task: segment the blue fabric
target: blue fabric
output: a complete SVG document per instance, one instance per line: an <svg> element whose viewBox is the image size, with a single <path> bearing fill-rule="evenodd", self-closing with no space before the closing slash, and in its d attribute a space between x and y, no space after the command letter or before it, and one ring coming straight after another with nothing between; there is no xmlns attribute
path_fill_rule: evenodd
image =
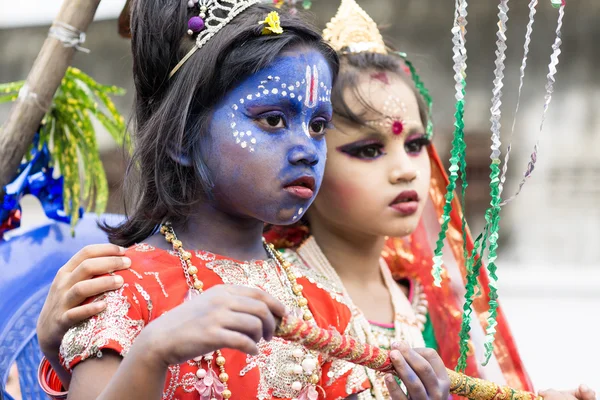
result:
<svg viewBox="0 0 600 400"><path fill-rule="evenodd" d="M96 215L86 213L75 229L75 237L71 236L69 224L52 221L45 225L4 242L0 242L0 383L3 388L8 376L10 366L17 361L23 399L47 399L37 384L37 370L41 357L35 333L37 319L46 297L50 285L58 269L63 265L78 251L86 245L107 242L106 234L98 228ZM121 216L105 215L109 222L114 223L122 220ZM11 398L4 392L5 398Z"/></svg>

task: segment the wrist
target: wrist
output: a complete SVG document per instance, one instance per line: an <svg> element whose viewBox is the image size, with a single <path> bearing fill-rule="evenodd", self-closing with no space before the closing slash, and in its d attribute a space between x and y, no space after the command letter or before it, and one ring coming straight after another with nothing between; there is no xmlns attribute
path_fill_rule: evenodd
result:
<svg viewBox="0 0 600 400"><path fill-rule="evenodd" d="M143 330L136 339L130 349L125 359L134 359L136 363L143 363L137 365L144 365L156 372L160 372L168 370L169 365L166 361L160 346L161 341L157 339L153 336L151 330L147 332Z"/></svg>

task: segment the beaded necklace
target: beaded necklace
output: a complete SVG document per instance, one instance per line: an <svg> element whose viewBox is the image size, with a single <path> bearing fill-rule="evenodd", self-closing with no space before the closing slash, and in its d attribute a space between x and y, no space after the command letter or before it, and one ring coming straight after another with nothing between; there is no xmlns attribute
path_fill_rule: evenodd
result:
<svg viewBox="0 0 600 400"><path fill-rule="evenodd" d="M226 400L231 398L232 394L227 385L229 377L225 369L226 360L221 351L217 351L193 359L198 368L196 375L199 380L205 382L208 374L210 385L215 385L215 389ZM191 263L192 254L184 249L182 243L177 237L172 227L168 222L160 226L160 232L173 247L173 249L179 256L186 280L190 289L188 293L187 299L202 293L204 284L197 276L198 268ZM303 295L303 286L297 282L296 277L292 269L292 264L283 258L276 249L263 238L264 247L271 258L275 260L280 269L284 272L291 286L292 291L296 298L296 303L302 311L302 318L306 321L314 320L308 305L308 301ZM317 354L310 351L308 355L288 372L299 375L307 373L307 380L311 385L316 385L320 379L317 366ZM292 389L298 391L302 390L302 384L299 380L292 384ZM212 369L213 360L216 364L220 372L217 378ZM293 353L296 360L302 360L304 353L300 354ZM202 367L202 361L206 362L207 370ZM212 382L218 378L218 382ZM216 358L213 357L216 352ZM210 376L211 372L214 376Z"/></svg>

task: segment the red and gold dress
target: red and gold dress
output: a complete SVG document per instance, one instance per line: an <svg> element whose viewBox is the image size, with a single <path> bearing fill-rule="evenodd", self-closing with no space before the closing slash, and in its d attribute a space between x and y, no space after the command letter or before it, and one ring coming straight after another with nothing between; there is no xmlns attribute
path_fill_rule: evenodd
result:
<svg viewBox="0 0 600 400"><path fill-rule="evenodd" d="M131 269L117 272L126 280L122 288L99 296L92 301L105 300L108 308L96 316L70 329L63 339L60 351L61 362L70 371L80 362L91 357L100 357L103 351L110 350L126 357L137 336L146 325L183 302L188 292L188 285L177 253L156 248L147 244L139 244L129 249L126 254L132 261ZM318 398L341 399L368 388L368 381L353 385L353 391L346 390L349 373L332 377L331 369L332 363L298 345L274 337L270 342L262 340L258 344L259 354L255 356L224 348L221 352L226 359L226 369L229 376L227 383L232 399L296 399L313 400ZM192 252L192 262L198 269L198 277L204 284L204 290L219 284L243 285L264 290L279 300L289 309L297 308L295 296L275 260L241 262L203 251ZM351 318L350 310L324 290L303 277L302 266L293 266L301 285L315 324L325 328L332 327L344 333ZM192 359L186 363L169 366L162 399L202 399L211 397L204 381L197 377L198 366ZM312 383L304 361L312 358L319 378L316 385ZM211 364L216 375L220 373L217 365Z"/></svg>

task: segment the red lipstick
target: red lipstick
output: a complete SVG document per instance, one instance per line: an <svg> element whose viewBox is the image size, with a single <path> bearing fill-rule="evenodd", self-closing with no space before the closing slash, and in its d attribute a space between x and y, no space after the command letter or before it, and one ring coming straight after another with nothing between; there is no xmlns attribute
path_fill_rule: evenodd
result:
<svg viewBox="0 0 600 400"><path fill-rule="evenodd" d="M390 207L397 211L401 214L405 216L412 215L417 212L419 205L419 197L417 192L413 190L408 190L401 193L390 203Z"/></svg>

